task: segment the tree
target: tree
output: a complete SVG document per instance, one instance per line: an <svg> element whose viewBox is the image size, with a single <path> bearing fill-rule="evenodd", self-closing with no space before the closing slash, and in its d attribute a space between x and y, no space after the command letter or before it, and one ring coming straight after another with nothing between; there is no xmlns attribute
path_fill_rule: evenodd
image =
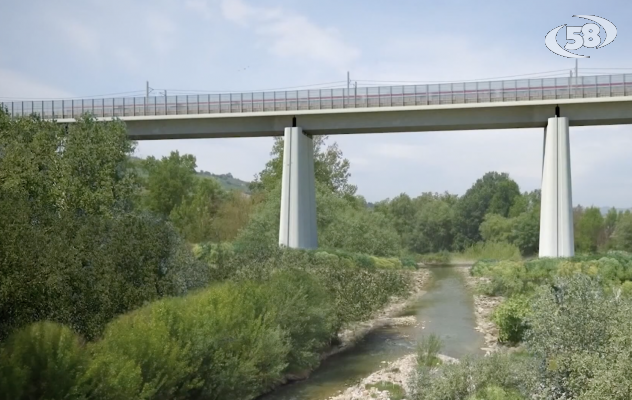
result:
<svg viewBox="0 0 632 400"><path fill-rule="evenodd" d="M626 212L619 215L618 219L613 235L613 242L616 249L625 251L632 252L632 214L628 209Z"/></svg>
<svg viewBox="0 0 632 400"><path fill-rule="evenodd" d="M240 191L233 191L228 193L225 200L220 204L214 226L219 241L233 241L238 235L241 230L246 226L249 221L254 208L254 201L252 197Z"/></svg>
<svg viewBox="0 0 632 400"><path fill-rule="evenodd" d="M205 241L219 241L220 237L217 231L217 225L215 220L219 209L225 197L224 191L216 180L212 178L197 178L194 184L193 192L185 196L181 203L173 208L170 214L170 219L182 234L186 240L192 243L197 243Z"/></svg>
<svg viewBox="0 0 632 400"><path fill-rule="evenodd" d="M515 199L520 196L519 186L506 173L488 172L473 185L459 200L456 205L455 216L455 227L456 231L455 242L456 249L462 249L482 240L479 228L485 216L488 212L498 214L507 217Z"/></svg>
<svg viewBox="0 0 632 400"><path fill-rule="evenodd" d="M411 250L418 253L438 252L451 250L453 242L453 229L454 211L446 201L440 200L436 200L426 203L422 209L418 211L414 218L414 231L411 240Z"/></svg>
<svg viewBox="0 0 632 400"><path fill-rule="evenodd" d="M517 221L517 218L507 218L497 214L492 213L488 213L485 217L483 222L480 226L480 232L483 240L488 241L513 243Z"/></svg>
<svg viewBox="0 0 632 400"><path fill-rule="evenodd" d="M619 215L616 209L613 207L609 209L604 220L604 241L607 246L611 246L612 236L616 227L617 222Z"/></svg>
<svg viewBox="0 0 632 400"><path fill-rule="evenodd" d="M86 115L67 127L31 116L13 119L0 110L0 341L14 329L36 321L49 320L66 324L89 339L97 337L105 324L115 316L162 296L179 295L190 289L208 283L208 268L195 261L170 224L133 209L138 186L128 162L133 148L122 121L99 122Z"/></svg>
<svg viewBox="0 0 632 400"><path fill-rule="evenodd" d="M348 180L350 176L349 170L350 164L348 159L343 158L342 152L338 147L336 142L324 148L325 142L328 136L314 136L313 140L314 150L314 168L315 180L324 184L333 192L343 197L353 197L357 189L356 186L349 184ZM269 192L281 180L283 168L284 138L275 138L272 150L270 154L272 157L266 164L265 169L255 176L255 180L251 184L251 190L256 191L264 190Z"/></svg>
<svg viewBox="0 0 632 400"><path fill-rule="evenodd" d="M170 153L169 157L163 157L160 161L150 155L142 164L148 174L145 184L147 191L144 196L144 204L147 209L164 217L168 217L174 208L180 205L183 200L190 194L194 187L197 177L195 176L196 158L192 155L187 154L181 156L178 151Z"/></svg>
<svg viewBox="0 0 632 400"><path fill-rule="evenodd" d="M585 209L583 213L577 222L577 229L575 232L575 241L576 249L580 252L596 252L603 243L604 220L599 208L595 207L590 207Z"/></svg>
<svg viewBox="0 0 632 400"><path fill-rule="evenodd" d="M412 238L415 221L414 221L416 210L410 197L407 194L403 193L388 202L385 211L385 213L391 221L392 225L400 236L402 246L408 247Z"/></svg>

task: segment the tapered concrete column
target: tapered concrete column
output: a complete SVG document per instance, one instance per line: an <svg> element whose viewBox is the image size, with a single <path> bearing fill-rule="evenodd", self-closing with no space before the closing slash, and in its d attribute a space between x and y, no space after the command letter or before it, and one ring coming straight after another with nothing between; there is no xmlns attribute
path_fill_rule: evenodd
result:
<svg viewBox="0 0 632 400"><path fill-rule="evenodd" d="M315 192L314 162L313 143L312 138L304 134L301 127L285 128L284 145L282 187L281 208L279 238L279 245L291 248L301 248L305 249L317 247L316 207Z"/></svg>
<svg viewBox="0 0 632 400"><path fill-rule="evenodd" d="M562 117L548 118L548 123L544 133L544 146L541 197L541 207L539 257L570 257L574 255L574 243L572 193L570 159L569 129L568 118Z"/></svg>

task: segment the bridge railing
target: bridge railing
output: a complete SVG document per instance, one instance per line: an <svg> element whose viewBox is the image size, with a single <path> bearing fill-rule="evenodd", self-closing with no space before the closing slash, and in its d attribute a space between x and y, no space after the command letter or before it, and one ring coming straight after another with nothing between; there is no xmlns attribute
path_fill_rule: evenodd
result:
<svg viewBox="0 0 632 400"><path fill-rule="evenodd" d="M532 79L395 86L363 87L348 89L328 89L193 95L156 97L138 97L9 102L0 103L14 117L37 114L46 119L59 119L74 118L88 112L97 117L113 117L237 113L379 107L394 107L449 104L527 101L557 99L632 96L632 74L618 74L577 77Z"/></svg>

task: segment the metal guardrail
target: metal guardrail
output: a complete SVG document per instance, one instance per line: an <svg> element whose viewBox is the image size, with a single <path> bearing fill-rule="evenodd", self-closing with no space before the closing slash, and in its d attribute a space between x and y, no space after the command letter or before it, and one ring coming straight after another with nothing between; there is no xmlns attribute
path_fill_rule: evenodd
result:
<svg viewBox="0 0 632 400"><path fill-rule="evenodd" d="M497 81L374 87L361 87L349 89L326 89L176 96L160 97L134 97L120 98L8 102L0 103L12 116L17 117L35 113L46 119L75 118L84 113L90 113L97 117L111 117L237 113L379 107L392 107L449 104L503 102L557 99L632 96L632 74L590 76Z"/></svg>

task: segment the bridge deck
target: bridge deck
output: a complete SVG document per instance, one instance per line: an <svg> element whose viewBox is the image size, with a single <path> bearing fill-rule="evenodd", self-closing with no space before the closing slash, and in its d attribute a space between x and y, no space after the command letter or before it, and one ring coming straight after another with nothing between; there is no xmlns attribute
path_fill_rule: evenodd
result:
<svg viewBox="0 0 632 400"><path fill-rule="evenodd" d="M102 118L123 117L213 114L255 113L293 111L298 115L306 111L369 108L382 108L432 105L512 102L632 96L632 74L585 76L577 78L554 78L416 85L373 87L360 87L356 89L328 89L195 95L158 97L130 97L124 98L29 101L0 103L14 116L37 114L46 119L72 119L86 112Z"/></svg>

